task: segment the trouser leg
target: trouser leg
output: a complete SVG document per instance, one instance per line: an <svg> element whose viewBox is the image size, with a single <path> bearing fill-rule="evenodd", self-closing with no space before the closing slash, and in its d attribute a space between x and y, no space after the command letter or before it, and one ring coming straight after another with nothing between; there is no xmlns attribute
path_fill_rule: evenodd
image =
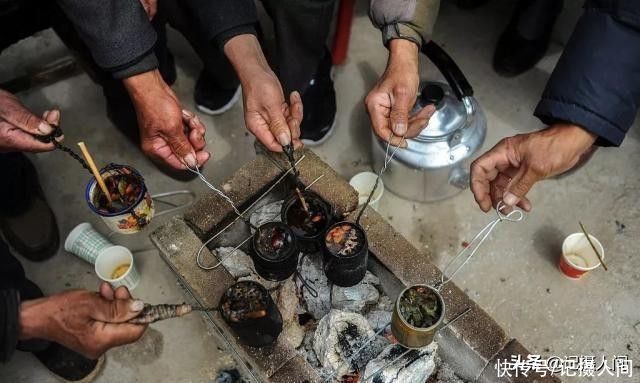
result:
<svg viewBox="0 0 640 383"><path fill-rule="evenodd" d="M277 49L277 59L278 74L286 95L294 90L304 92L318 69L319 64L327 53L326 44L334 11L335 0L262 0L265 8L273 20L275 29Z"/></svg>

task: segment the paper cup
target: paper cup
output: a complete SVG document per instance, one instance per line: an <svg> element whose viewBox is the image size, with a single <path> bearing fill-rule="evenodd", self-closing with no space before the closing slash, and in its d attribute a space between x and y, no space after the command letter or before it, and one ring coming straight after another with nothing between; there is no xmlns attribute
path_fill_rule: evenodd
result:
<svg viewBox="0 0 640 383"><path fill-rule="evenodd" d="M601 263L586 237L583 233L575 233L568 236L564 241L562 245L562 255L559 261L559 269L568 277L574 279L579 279L586 273L599 267ZM592 235L588 235L603 259L605 255L602 244Z"/></svg>
<svg viewBox="0 0 640 383"><path fill-rule="evenodd" d="M126 286L130 291L136 288L140 280L140 276L135 266L132 253L126 248L122 246L113 246L102 251L97 257L95 265L95 271L99 278L111 284L114 289L121 286ZM119 277L113 274L119 268L124 269L125 265L129 266Z"/></svg>
<svg viewBox="0 0 640 383"><path fill-rule="evenodd" d="M94 229L90 223L86 222L78 225L69 233L65 241L64 246L65 250L74 254L84 260L94 265L97 257L102 250L114 246L111 242Z"/></svg>
<svg viewBox="0 0 640 383"><path fill-rule="evenodd" d="M358 192L359 198L359 206L365 204L376 181L377 174L370 172L362 172L357 174L350 179L349 184ZM372 208L377 209L380 200L384 192L384 185L381 178L374 194L369 204Z"/></svg>
<svg viewBox="0 0 640 383"><path fill-rule="evenodd" d="M100 210L93 204L94 198L99 188L96 181L95 177L92 177L87 185L85 192L85 197L90 209L101 217L109 229L115 232L126 234L130 234L138 232L148 225L154 214L154 208L153 201L141 175L132 167L124 165L111 164L100 170L100 174L105 178L113 175L122 174L132 174L138 177L142 183L142 188L134 204L119 212L109 213Z"/></svg>

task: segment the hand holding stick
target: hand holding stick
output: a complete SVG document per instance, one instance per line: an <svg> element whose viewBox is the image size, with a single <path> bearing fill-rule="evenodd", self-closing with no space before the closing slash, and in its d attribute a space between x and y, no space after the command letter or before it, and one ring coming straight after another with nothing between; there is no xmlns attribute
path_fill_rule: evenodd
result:
<svg viewBox="0 0 640 383"><path fill-rule="evenodd" d="M78 145L80 148L86 161L90 168L99 186L105 195L110 205L112 202L111 196L103 179L98 169L95 164L95 163L84 142L79 142Z"/></svg>

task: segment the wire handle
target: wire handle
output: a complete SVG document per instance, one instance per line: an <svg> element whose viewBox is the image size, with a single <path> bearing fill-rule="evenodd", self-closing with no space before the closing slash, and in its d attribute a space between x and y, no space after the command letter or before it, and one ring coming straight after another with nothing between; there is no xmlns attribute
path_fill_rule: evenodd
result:
<svg viewBox="0 0 640 383"><path fill-rule="evenodd" d="M497 205L495 210L497 215L497 218L489 223L470 241L468 245L459 252L445 267L442 271L440 282L435 285L434 288L439 291L443 285L451 281L460 269L474 256L476 252L493 230L499 223L504 221L511 222L518 222L524 220L524 214L520 209L515 209L506 214L502 211L508 206L501 200ZM455 270L451 273L450 277L446 277L447 271L453 265L467 253L468 254Z"/></svg>

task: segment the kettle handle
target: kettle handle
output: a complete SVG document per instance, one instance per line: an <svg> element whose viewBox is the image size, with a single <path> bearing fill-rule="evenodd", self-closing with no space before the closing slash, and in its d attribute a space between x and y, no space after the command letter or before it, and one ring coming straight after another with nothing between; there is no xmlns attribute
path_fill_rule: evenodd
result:
<svg viewBox="0 0 640 383"><path fill-rule="evenodd" d="M453 90L457 98L462 101L464 97L473 96L473 89L463 73L451 57L438 45L432 40L422 44L421 50L436 66L443 75Z"/></svg>

